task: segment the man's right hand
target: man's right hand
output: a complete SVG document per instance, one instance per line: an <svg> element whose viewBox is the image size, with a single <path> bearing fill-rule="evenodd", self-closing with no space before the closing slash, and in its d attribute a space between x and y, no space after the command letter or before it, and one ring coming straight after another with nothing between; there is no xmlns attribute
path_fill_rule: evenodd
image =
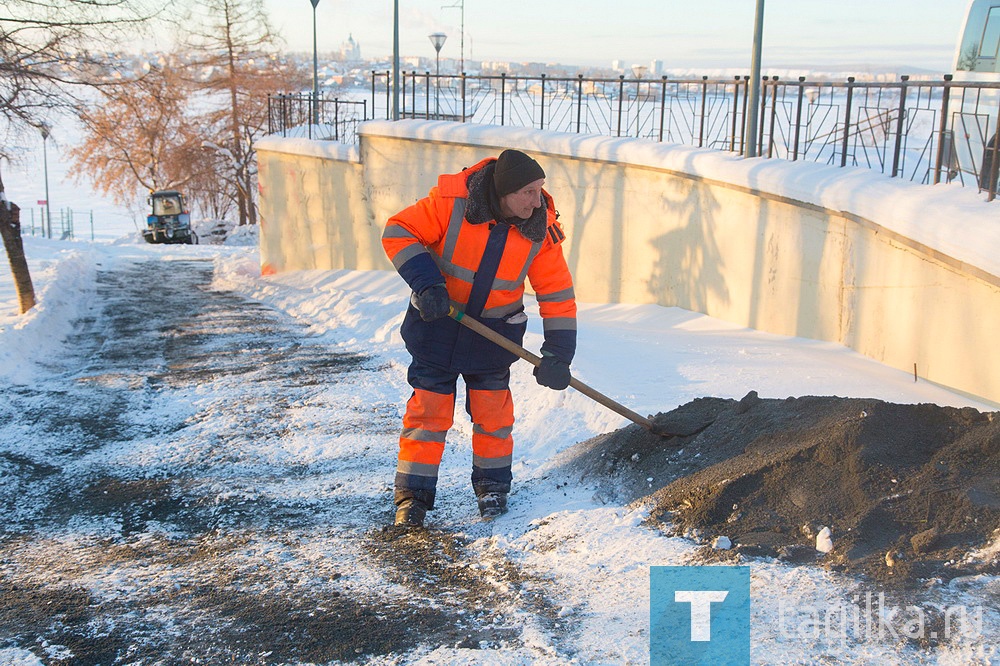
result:
<svg viewBox="0 0 1000 666"><path fill-rule="evenodd" d="M416 304L422 320L427 321L433 321L448 316L450 309L450 300L448 292L444 285L435 285L421 291L416 297Z"/></svg>

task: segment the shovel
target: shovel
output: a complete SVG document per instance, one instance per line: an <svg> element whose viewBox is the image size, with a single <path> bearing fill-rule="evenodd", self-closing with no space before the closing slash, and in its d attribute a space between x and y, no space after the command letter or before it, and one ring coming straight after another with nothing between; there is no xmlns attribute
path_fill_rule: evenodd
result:
<svg viewBox="0 0 1000 666"><path fill-rule="evenodd" d="M688 434L681 432L670 432L661 424L654 423L650 418L644 417L596 390L575 378L571 377L569 385L593 400L637 424L654 434L665 437ZM542 359L500 334L494 331L475 319L458 310L452 306L448 314L461 324L537 367L541 364Z"/></svg>

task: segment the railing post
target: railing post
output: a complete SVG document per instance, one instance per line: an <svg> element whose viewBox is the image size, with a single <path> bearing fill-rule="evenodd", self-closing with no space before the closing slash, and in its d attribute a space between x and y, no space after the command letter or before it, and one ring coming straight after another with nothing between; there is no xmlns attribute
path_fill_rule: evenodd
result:
<svg viewBox="0 0 1000 666"><path fill-rule="evenodd" d="M376 74L373 69L371 72L372 77L371 90L371 97L372 105L373 111L375 107L376 85Z"/></svg>
<svg viewBox="0 0 1000 666"><path fill-rule="evenodd" d="M400 99L401 99L399 113L399 119L405 119L406 88L406 73L404 69L400 73L401 84Z"/></svg>
<svg viewBox="0 0 1000 666"><path fill-rule="evenodd" d="M902 137L904 126L905 107L907 92L907 87L908 75L901 75L901 79L900 98L898 108L898 116L896 124L896 134L894 148L893 163L891 177L894 178L898 176L902 142Z"/></svg>
<svg viewBox="0 0 1000 666"><path fill-rule="evenodd" d="M416 96L417 90L417 80L418 72L414 69L411 73L411 115L415 120L417 116Z"/></svg>
<svg viewBox="0 0 1000 666"><path fill-rule="evenodd" d="M318 115L318 101L311 91L309 94L310 103L309 112L309 118L307 122L308 132L307 130L307 135L310 140L313 138L313 128L315 123L316 115Z"/></svg>
<svg viewBox="0 0 1000 666"><path fill-rule="evenodd" d="M466 122L466 72L463 71L461 75L462 105L462 123Z"/></svg>
<svg viewBox="0 0 1000 666"><path fill-rule="evenodd" d="M618 111L617 132L617 136L620 137L621 133L623 105L624 91L624 75L620 75L619 80Z"/></svg>
<svg viewBox="0 0 1000 666"><path fill-rule="evenodd" d="M747 121L748 103L750 95L749 92L749 76L744 75L744 92L742 114L742 118L744 119L743 126L745 129L747 126ZM746 148L746 129L740 134L740 153L741 155L745 154Z"/></svg>
<svg viewBox="0 0 1000 666"><path fill-rule="evenodd" d="M804 85L805 77L801 75L798 79L797 105L794 138L793 151L793 161L797 161L798 157L800 143L801 125L802 112L804 95Z"/></svg>
<svg viewBox="0 0 1000 666"><path fill-rule="evenodd" d="M660 119L659 134L659 140L662 144L664 136L665 113L666 99L666 88L668 77L663 74L661 81Z"/></svg>
<svg viewBox="0 0 1000 666"><path fill-rule="evenodd" d="M855 81L855 77L848 77L846 107L845 112L843 142L840 167L845 167L847 163L847 158L848 146L850 135L851 113L851 107L853 100L853 85Z"/></svg>
<svg viewBox="0 0 1000 666"><path fill-rule="evenodd" d="M431 87L430 76L430 72L426 70L425 75L425 91L426 95L425 106L425 120L429 120L430 116L429 110L430 106L430 93Z"/></svg>
<svg viewBox="0 0 1000 666"><path fill-rule="evenodd" d="M581 130L583 87L583 74L578 74L577 97L577 112L576 133L580 134Z"/></svg>
<svg viewBox="0 0 1000 666"><path fill-rule="evenodd" d="M988 184L988 194L987 201L991 202L995 200L997 194L998 180L1000 177L1000 110L997 111L997 122L993 138L992 158Z"/></svg>
<svg viewBox="0 0 1000 666"><path fill-rule="evenodd" d="M706 110L707 98L707 76L703 76L700 119L699 136L699 147L703 147L704 141L704 131Z"/></svg>
<svg viewBox="0 0 1000 666"><path fill-rule="evenodd" d="M540 116L540 125L539 129L544 130L545 126L544 122L545 102L545 82L546 76L543 72L541 75L541 93Z"/></svg>
<svg viewBox="0 0 1000 666"><path fill-rule="evenodd" d="M740 77L735 75L734 94L732 110L731 136L730 139L730 151L735 153L737 125L737 110L739 103L739 85Z"/></svg>
<svg viewBox="0 0 1000 666"><path fill-rule="evenodd" d="M772 105L769 132L768 147L768 158L773 158L774 138L777 110L777 102L778 86L779 76L772 76Z"/></svg>
<svg viewBox="0 0 1000 666"><path fill-rule="evenodd" d="M636 123L636 138L641 138L641 111L642 107L641 96L641 79L637 78L636 81L635 109Z"/></svg>
<svg viewBox="0 0 1000 666"><path fill-rule="evenodd" d="M386 120L391 119L391 90L392 86L391 79L391 71L387 69L386 74ZM373 103L373 114L374 112L374 101Z"/></svg>
<svg viewBox="0 0 1000 666"><path fill-rule="evenodd" d="M283 131L282 135L287 137L287 131L289 123L288 121L288 117L290 110L291 100L283 97L281 106L282 122Z"/></svg>
<svg viewBox="0 0 1000 666"><path fill-rule="evenodd" d="M334 128L335 132L334 139L339 142L339 99L335 97L334 102Z"/></svg>
<svg viewBox="0 0 1000 666"><path fill-rule="evenodd" d="M763 155L763 139L766 113L767 93L767 86L768 76L762 76L760 107L758 115L757 132L757 145L756 156L759 157Z"/></svg>
<svg viewBox="0 0 1000 666"><path fill-rule="evenodd" d="M502 127L505 123L505 93L506 73L501 71L501 114L500 123Z"/></svg>
<svg viewBox="0 0 1000 666"><path fill-rule="evenodd" d="M948 119L950 96L951 83L953 79L953 75L947 73L944 78L941 107L941 115L939 121L937 153L935 159L934 177L933 184L939 184L940 182L945 146L945 142L948 135Z"/></svg>

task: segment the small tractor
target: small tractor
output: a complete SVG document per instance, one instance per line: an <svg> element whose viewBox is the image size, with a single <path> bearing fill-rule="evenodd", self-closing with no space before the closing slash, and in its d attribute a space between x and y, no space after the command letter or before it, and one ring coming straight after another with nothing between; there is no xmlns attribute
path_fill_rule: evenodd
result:
<svg viewBox="0 0 1000 666"><path fill-rule="evenodd" d="M148 199L152 211L147 217L147 228L142 231L144 239L149 243L188 244L193 244L197 242L197 237L191 229L190 216L186 209L183 196L180 192L173 190L164 190L151 193Z"/></svg>

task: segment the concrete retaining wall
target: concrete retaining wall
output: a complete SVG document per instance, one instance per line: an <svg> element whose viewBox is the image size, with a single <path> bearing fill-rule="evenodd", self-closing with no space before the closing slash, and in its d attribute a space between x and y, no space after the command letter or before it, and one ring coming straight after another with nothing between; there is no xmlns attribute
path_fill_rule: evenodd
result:
<svg viewBox="0 0 1000 666"><path fill-rule="evenodd" d="M509 146L527 151L541 162L568 237L566 251L580 301L651 303L688 309L768 332L841 343L879 361L929 380L1000 404L1000 357L992 348L1000 328L1000 280L992 273L872 219L897 219L903 206L907 215L948 215L947 206L920 194L936 188L899 183L871 173L775 160L743 160L724 153L646 142L447 123L408 121L363 124L358 148L298 140L265 140L258 146L261 198L261 255L263 272L316 269L392 270L378 242L384 222L393 213L423 197L441 172L456 172ZM963 224L1000 223L1000 210L978 200L983 219L963 220ZM966 217L980 215L975 207L961 209Z"/></svg>

